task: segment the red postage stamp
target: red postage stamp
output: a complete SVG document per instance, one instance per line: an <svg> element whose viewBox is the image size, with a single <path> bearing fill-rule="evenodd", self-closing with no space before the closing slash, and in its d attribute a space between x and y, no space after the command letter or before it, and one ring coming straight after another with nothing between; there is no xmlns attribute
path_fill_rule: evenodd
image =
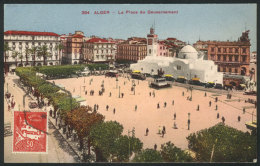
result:
<svg viewBox="0 0 260 166"><path fill-rule="evenodd" d="M14 111L14 127L13 132L14 130L13 139L13 152L34 152L47 153L47 128L48 130L47 123L47 112L30 112Z"/></svg>

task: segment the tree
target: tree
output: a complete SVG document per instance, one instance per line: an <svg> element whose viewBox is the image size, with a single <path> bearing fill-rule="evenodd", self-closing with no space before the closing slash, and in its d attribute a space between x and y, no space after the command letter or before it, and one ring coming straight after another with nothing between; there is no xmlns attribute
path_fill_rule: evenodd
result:
<svg viewBox="0 0 260 166"><path fill-rule="evenodd" d="M115 147L114 149L115 142L121 135L123 130L123 126L117 122L115 121L107 121L109 122L100 123L94 126L93 127L90 132L90 137L96 153L96 157L97 161L106 161L109 157L114 155L115 153Z"/></svg>
<svg viewBox="0 0 260 166"><path fill-rule="evenodd" d="M11 50L9 46L8 47L8 43L4 43L4 56L5 60L4 58L5 62L5 72L7 72L7 62L6 64L7 60L7 59L9 55L6 53Z"/></svg>
<svg viewBox="0 0 260 166"><path fill-rule="evenodd" d="M19 54L19 52L15 51L13 51L12 54L12 58L15 59L16 65L17 67L17 58Z"/></svg>
<svg viewBox="0 0 260 166"><path fill-rule="evenodd" d="M37 47L31 47L33 48L29 49L29 53L32 57L33 62L33 66L35 66L35 59L38 49Z"/></svg>
<svg viewBox="0 0 260 166"><path fill-rule="evenodd" d="M47 46L46 45L42 45L44 46L38 47L38 49L37 54L38 52L37 56L39 57L43 57L44 65L47 65L47 58L51 56L51 54L48 50Z"/></svg>
<svg viewBox="0 0 260 166"><path fill-rule="evenodd" d="M188 142L188 147L196 153L196 157L198 161L209 162L211 158L211 154L213 153L212 161L215 162L252 162L257 156L257 141L256 136L251 135L238 130L220 123L210 128L202 130L198 132L190 134L187 138Z"/></svg>
<svg viewBox="0 0 260 166"><path fill-rule="evenodd" d="M193 160L191 156L175 146L174 145L174 144L170 142L166 142L168 143L165 143L161 145L161 149L160 152L162 157L165 162L192 162Z"/></svg>
<svg viewBox="0 0 260 166"><path fill-rule="evenodd" d="M89 137L90 133L90 129L96 124L98 124L104 121L104 116L96 112L92 111L92 108L88 106L82 106L80 107L75 109L71 111L67 112L66 122L71 126L75 129L79 138L80 144L80 148L82 149L84 145L83 144L83 139L86 138L88 139L88 154L90 154L90 141Z"/></svg>
<svg viewBox="0 0 260 166"><path fill-rule="evenodd" d="M23 63L22 65L23 61L23 54L19 52L18 53L18 57L20 60L21 66L23 66Z"/></svg>
<svg viewBox="0 0 260 166"><path fill-rule="evenodd" d="M60 43L59 44L55 46L55 50L59 51L58 52L58 55L60 61L61 59L60 54L61 50L65 49L64 48L64 45ZM57 57L56 58L57 60Z"/></svg>
<svg viewBox="0 0 260 166"><path fill-rule="evenodd" d="M134 157L133 161L136 162L163 162L163 159L159 152L153 149L146 149L144 150L143 150Z"/></svg>
<svg viewBox="0 0 260 166"><path fill-rule="evenodd" d="M120 137L116 139L113 148L114 148L114 152L113 155L115 159L113 160L119 162L128 161L129 157L129 155L132 155L133 152L138 153L136 152L140 152L143 146L143 144L140 140L140 139L134 137L130 137L123 135L125 136L118 136ZM129 153L130 151L130 154Z"/></svg>
<svg viewBox="0 0 260 166"><path fill-rule="evenodd" d="M28 60L30 53L30 51L27 47L25 50L25 55L26 61L25 66L29 65L28 64Z"/></svg>

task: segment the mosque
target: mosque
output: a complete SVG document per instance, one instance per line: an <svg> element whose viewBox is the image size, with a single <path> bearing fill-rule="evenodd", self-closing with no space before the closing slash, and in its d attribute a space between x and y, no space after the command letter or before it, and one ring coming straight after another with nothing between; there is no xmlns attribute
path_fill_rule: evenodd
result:
<svg viewBox="0 0 260 166"><path fill-rule="evenodd" d="M147 55L145 59L141 60L134 64L131 64L130 69L133 70L138 70L142 73L150 74L152 75L156 75L158 70L164 71L164 74L170 74L176 79L179 77L184 77L188 80L195 78L199 79L200 81L205 83L210 82L218 83L223 85L223 73L217 71L217 67L212 60L203 60L204 54L197 52L195 48L190 45L184 46L180 51L177 57L171 57L157 56L157 48L158 50L157 44L158 44L157 40L157 36L154 32L153 28L150 29L150 34L147 35Z"/></svg>

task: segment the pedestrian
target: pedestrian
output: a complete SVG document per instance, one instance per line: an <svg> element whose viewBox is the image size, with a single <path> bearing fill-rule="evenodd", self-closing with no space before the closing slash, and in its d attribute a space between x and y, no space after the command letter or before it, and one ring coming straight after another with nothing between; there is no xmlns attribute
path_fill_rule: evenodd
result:
<svg viewBox="0 0 260 166"><path fill-rule="evenodd" d="M204 95L206 98L207 94L206 91Z"/></svg>
<svg viewBox="0 0 260 166"><path fill-rule="evenodd" d="M174 113L174 120L176 120L176 113Z"/></svg>
<svg viewBox="0 0 260 166"><path fill-rule="evenodd" d="M111 97L112 93L111 95L111 91L109 94L109 97Z"/></svg>
<svg viewBox="0 0 260 166"><path fill-rule="evenodd" d="M200 106L198 104L197 109L198 112L200 107Z"/></svg>
<svg viewBox="0 0 260 166"><path fill-rule="evenodd" d="M190 130L190 119L188 119L188 130Z"/></svg>
<svg viewBox="0 0 260 166"><path fill-rule="evenodd" d="M172 100L172 105L174 105L174 100Z"/></svg>
<svg viewBox="0 0 260 166"><path fill-rule="evenodd" d="M166 135L166 130L165 126L163 126L163 130Z"/></svg>
<svg viewBox="0 0 260 166"><path fill-rule="evenodd" d="M222 115L222 122L225 123L225 119Z"/></svg>
<svg viewBox="0 0 260 166"><path fill-rule="evenodd" d="M182 96L184 96L184 90L182 93Z"/></svg>
<svg viewBox="0 0 260 166"><path fill-rule="evenodd" d="M216 97L215 100L216 103L218 101L218 97Z"/></svg>
<svg viewBox="0 0 260 166"><path fill-rule="evenodd" d="M150 97L151 96L151 92L149 92Z"/></svg>
<svg viewBox="0 0 260 166"><path fill-rule="evenodd" d="M99 105L97 103L96 107L98 111L99 108Z"/></svg>
<svg viewBox="0 0 260 166"><path fill-rule="evenodd" d="M113 112L115 115L115 111L116 111L114 107Z"/></svg>
<svg viewBox="0 0 260 166"><path fill-rule="evenodd" d="M154 150L157 150L157 145L155 143L154 148Z"/></svg>
<svg viewBox="0 0 260 166"><path fill-rule="evenodd" d="M148 136L149 130L147 127L146 132L146 136Z"/></svg>
<svg viewBox="0 0 260 166"><path fill-rule="evenodd" d="M124 97L124 93L121 94L122 98Z"/></svg>
<svg viewBox="0 0 260 166"><path fill-rule="evenodd" d="M209 107L211 107L211 101L209 101Z"/></svg>
<svg viewBox="0 0 260 166"><path fill-rule="evenodd" d="M176 129L178 129L177 126L176 122L174 122L173 128Z"/></svg>
<svg viewBox="0 0 260 166"><path fill-rule="evenodd" d="M159 126L158 133L159 134L161 134L161 126Z"/></svg>
<svg viewBox="0 0 260 166"><path fill-rule="evenodd" d="M108 111L109 107L108 104L106 107L106 111Z"/></svg>
<svg viewBox="0 0 260 166"><path fill-rule="evenodd" d="M135 111L137 111L137 105L135 105Z"/></svg>
<svg viewBox="0 0 260 166"><path fill-rule="evenodd" d="M218 110L218 105L216 105L216 110Z"/></svg>
<svg viewBox="0 0 260 166"><path fill-rule="evenodd" d="M219 119L219 113L217 113L217 119Z"/></svg>
<svg viewBox="0 0 260 166"><path fill-rule="evenodd" d="M87 91L85 91L85 95L87 95Z"/></svg>
<svg viewBox="0 0 260 166"><path fill-rule="evenodd" d="M157 109L161 108L160 107L159 102L157 105Z"/></svg>
<svg viewBox="0 0 260 166"><path fill-rule="evenodd" d="M238 122L240 122L241 118L242 117L238 116Z"/></svg>
<svg viewBox="0 0 260 166"><path fill-rule="evenodd" d="M164 137L165 132L166 131L162 130L162 137Z"/></svg>
<svg viewBox="0 0 260 166"><path fill-rule="evenodd" d="M164 101L164 107L168 106L167 105L166 101L165 103Z"/></svg>
<svg viewBox="0 0 260 166"><path fill-rule="evenodd" d="M245 114L245 108L243 108L243 114Z"/></svg>
<svg viewBox="0 0 260 166"><path fill-rule="evenodd" d="M153 97L155 97L155 92L153 90Z"/></svg>

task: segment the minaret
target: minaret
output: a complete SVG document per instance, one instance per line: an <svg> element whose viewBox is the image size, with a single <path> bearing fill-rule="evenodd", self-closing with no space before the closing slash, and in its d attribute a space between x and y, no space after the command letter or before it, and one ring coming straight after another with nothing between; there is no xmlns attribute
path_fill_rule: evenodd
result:
<svg viewBox="0 0 260 166"><path fill-rule="evenodd" d="M150 30L150 34L147 35L147 56L156 56L157 54L157 40L158 36L155 34L154 33L154 27L151 27Z"/></svg>

